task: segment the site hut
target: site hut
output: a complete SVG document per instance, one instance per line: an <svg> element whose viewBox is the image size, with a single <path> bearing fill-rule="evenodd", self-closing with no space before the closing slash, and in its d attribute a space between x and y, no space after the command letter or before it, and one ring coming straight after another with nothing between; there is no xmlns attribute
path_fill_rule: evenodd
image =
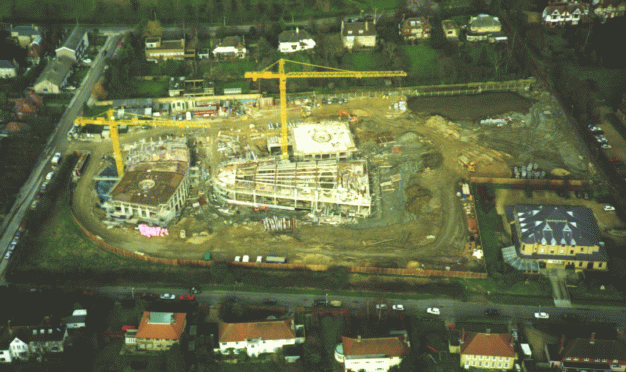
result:
<svg viewBox="0 0 626 372"><path fill-rule="evenodd" d="M182 138L171 141L159 141L152 143L143 143L128 145L127 158L127 169L122 179L117 182L109 193L109 200L102 204L108 215L112 220L133 223L143 221L164 227L172 221L183 207L189 192L190 180L189 151Z"/></svg>

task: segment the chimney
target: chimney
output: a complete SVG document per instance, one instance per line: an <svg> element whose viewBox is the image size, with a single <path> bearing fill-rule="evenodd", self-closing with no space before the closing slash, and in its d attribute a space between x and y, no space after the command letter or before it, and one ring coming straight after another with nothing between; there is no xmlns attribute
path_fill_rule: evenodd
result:
<svg viewBox="0 0 626 372"><path fill-rule="evenodd" d="M464 327L461 332L460 342L461 344L464 343L465 337L465 332Z"/></svg>
<svg viewBox="0 0 626 372"><path fill-rule="evenodd" d="M296 27L296 34L299 34L299 27Z"/></svg>
<svg viewBox="0 0 626 372"><path fill-rule="evenodd" d="M486 333L485 334L486 336L490 336L490 329L488 329L490 328L486 329Z"/></svg>
<svg viewBox="0 0 626 372"><path fill-rule="evenodd" d="M402 21L406 20L405 19L405 15L403 12L402 17Z"/></svg>
<svg viewBox="0 0 626 372"><path fill-rule="evenodd" d="M368 31L368 21L365 21L365 30Z"/></svg>
<svg viewBox="0 0 626 372"><path fill-rule="evenodd" d="M344 22L342 19L341 24L341 33L343 33L344 26Z"/></svg>
<svg viewBox="0 0 626 372"><path fill-rule="evenodd" d="M361 341L361 335L358 335L357 338L357 343L360 343Z"/></svg>
<svg viewBox="0 0 626 372"><path fill-rule="evenodd" d="M595 337L596 333L594 332L592 332L589 341L590 344L594 344L595 342Z"/></svg>

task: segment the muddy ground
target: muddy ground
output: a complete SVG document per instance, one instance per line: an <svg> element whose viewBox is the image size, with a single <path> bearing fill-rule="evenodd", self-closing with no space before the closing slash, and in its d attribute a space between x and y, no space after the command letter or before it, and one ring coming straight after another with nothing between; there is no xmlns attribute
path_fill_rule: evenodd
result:
<svg viewBox="0 0 626 372"><path fill-rule="evenodd" d="M457 162L459 155L464 154L476 162L477 172L471 175L509 177L514 166L534 161L547 171L562 167L577 177L585 177L587 163L570 137L562 117L545 117L542 112L556 108L555 101L545 92L535 90L531 92L493 93L471 96L420 98L409 100L409 111L399 112L393 109L394 99L366 98L353 100L341 105L325 105L314 109L311 117L304 119L296 112L290 111L291 120L312 122L318 120L336 119L339 108L360 116L352 129L361 155L369 160L372 192L375 200L374 214L370 218L343 225L320 225L312 223L306 213L258 212L243 207L232 209L232 214L223 214L211 203L195 208L189 206L200 196L208 199L212 188L208 182L193 188L189 205L169 227L170 236L159 238L144 238L131 226L108 228L99 221L103 213L96 206L92 182L88 178L104 167L106 162L93 162L76 192L78 218L93 232L116 246L156 256L201 259L206 251L218 260L232 260L236 256L250 255L251 260L270 254L287 257L291 263L423 268L427 269L480 270L482 263L463 251L468 235L464 213L456 193L460 189L459 180L469 177L468 170ZM218 131L237 133L242 141L267 130L267 122L278 122L277 108L273 111L250 113L247 119L212 123L212 129L201 130L201 134L188 130L156 129L148 132L136 131L121 139L128 142L168 132L194 137L205 146L203 163L209 173L222 159L217 156L214 139ZM296 218L300 223L293 232L278 233L265 231L260 219L274 215ZM511 121L505 127L481 126L477 120L495 116L511 116ZM97 155L111 152L110 141L101 143L75 144L76 148L91 149ZM187 231L185 240L178 237L181 229Z"/></svg>

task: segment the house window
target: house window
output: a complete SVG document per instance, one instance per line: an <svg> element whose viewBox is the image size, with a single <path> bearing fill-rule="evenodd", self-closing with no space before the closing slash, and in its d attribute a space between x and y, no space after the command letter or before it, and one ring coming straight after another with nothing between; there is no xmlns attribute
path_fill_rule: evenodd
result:
<svg viewBox="0 0 626 372"><path fill-rule="evenodd" d="M502 359L502 357L498 357L498 361L501 361Z"/></svg>
<svg viewBox="0 0 626 372"><path fill-rule="evenodd" d="M476 366L476 361L472 361L471 364L472 366Z"/></svg>
<svg viewBox="0 0 626 372"><path fill-rule="evenodd" d="M491 362L491 368L495 368L495 362Z"/></svg>
<svg viewBox="0 0 626 372"><path fill-rule="evenodd" d="M606 363L607 361L607 359L602 359L602 362Z"/></svg>
<svg viewBox="0 0 626 372"><path fill-rule="evenodd" d="M579 358L575 357L574 356L573 361L578 361L578 359Z"/></svg>
<svg viewBox="0 0 626 372"><path fill-rule="evenodd" d="M566 360L569 361L571 360L571 357L566 357Z"/></svg>
<svg viewBox="0 0 626 372"><path fill-rule="evenodd" d="M472 357L475 361L477 359L477 355L473 355Z"/></svg>
<svg viewBox="0 0 626 372"><path fill-rule="evenodd" d="M502 367L502 363L498 363L497 367L500 368Z"/></svg>
<svg viewBox="0 0 626 372"><path fill-rule="evenodd" d="M574 255L572 254L574 254L574 250L572 250L574 249L570 250L570 254Z"/></svg>
<svg viewBox="0 0 626 372"><path fill-rule="evenodd" d="M583 266L583 262L579 262L579 267L582 267Z"/></svg>
<svg viewBox="0 0 626 372"><path fill-rule="evenodd" d="M480 355L479 358L481 360L485 359L484 358L484 356Z"/></svg>
<svg viewBox="0 0 626 372"><path fill-rule="evenodd" d="M616 359L614 359L613 362L615 364L619 363L620 362Z"/></svg>
<svg viewBox="0 0 626 372"><path fill-rule="evenodd" d="M479 361L478 363L478 367L482 367L483 363L484 362Z"/></svg>
<svg viewBox="0 0 626 372"><path fill-rule="evenodd" d="M599 264L598 262L598 268L602 268L603 264L601 261Z"/></svg>

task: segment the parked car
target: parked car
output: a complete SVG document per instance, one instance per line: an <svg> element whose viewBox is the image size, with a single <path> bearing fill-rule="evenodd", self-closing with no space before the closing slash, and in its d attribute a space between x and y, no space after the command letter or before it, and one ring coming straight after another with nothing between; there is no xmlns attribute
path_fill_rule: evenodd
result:
<svg viewBox="0 0 626 372"><path fill-rule="evenodd" d="M201 288L199 287L193 287L190 289L190 293L196 294L200 294L201 292Z"/></svg>
<svg viewBox="0 0 626 372"><path fill-rule="evenodd" d="M517 329L513 329L511 330L514 340L517 341L518 339L518 333Z"/></svg>
<svg viewBox="0 0 626 372"><path fill-rule="evenodd" d="M157 297L157 295L153 293L144 292L141 297L145 299L153 299Z"/></svg>
<svg viewBox="0 0 626 372"><path fill-rule="evenodd" d="M102 56L106 56L107 55L107 51L105 50L102 51Z"/></svg>
<svg viewBox="0 0 626 372"><path fill-rule="evenodd" d="M388 308L387 304L382 303L380 304L376 304L376 309L386 309Z"/></svg>
<svg viewBox="0 0 626 372"><path fill-rule="evenodd" d="M8 250L11 251L13 251L15 248L17 244L14 242L13 242L8 246Z"/></svg>
<svg viewBox="0 0 626 372"><path fill-rule="evenodd" d="M166 293L164 294L159 295L160 299L164 299L173 300L177 298L175 294Z"/></svg>
<svg viewBox="0 0 626 372"><path fill-rule="evenodd" d="M490 309L486 309L485 311L485 315L490 316L496 316L500 315L500 314L499 310L492 308Z"/></svg>
<svg viewBox="0 0 626 372"><path fill-rule="evenodd" d="M604 211L614 211L615 209L615 207L611 205L605 205L607 206L603 206Z"/></svg>
<svg viewBox="0 0 626 372"><path fill-rule="evenodd" d="M46 180L48 181L52 180L53 176L54 178L55 172L49 172L46 176Z"/></svg>
<svg viewBox="0 0 626 372"><path fill-rule="evenodd" d="M5 259L8 260L9 260L13 252L14 251L7 251L6 256L5 254Z"/></svg>
<svg viewBox="0 0 626 372"><path fill-rule="evenodd" d="M549 318L549 314L545 312L535 312L534 314L535 318L540 319L547 319Z"/></svg>
<svg viewBox="0 0 626 372"><path fill-rule="evenodd" d="M396 304L392 306L392 309L398 311L404 311L404 306L401 304Z"/></svg>
<svg viewBox="0 0 626 372"><path fill-rule="evenodd" d="M440 312L439 308L427 308L426 312L429 314L438 315L440 315Z"/></svg>
<svg viewBox="0 0 626 372"><path fill-rule="evenodd" d="M56 165L60 163L61 158L61 154L60 152L56 152L53 156L51 160L51 163L54 165Z"/></svg>
<svg viewBox="0 0 626 372"><path fill-rule="evenodd" d="M315 299L313 302L313 306L325 306L326 304L326 300L322 298L323 299Z"/></svg>
<svg viewBox="0 0 626 372"><path fill-rule="evenodd" d="M121 329L124 333L125 332L129 329L136 329L136 327L135 326L127 325L123 325Z"/></svg>
<svg viewBox="0 0 626 372"><path fill-rule="evenodd" d="M187 295L181 295L179 300L190 301L194 300L195 296L192 294L185 294Z"/></svg>

